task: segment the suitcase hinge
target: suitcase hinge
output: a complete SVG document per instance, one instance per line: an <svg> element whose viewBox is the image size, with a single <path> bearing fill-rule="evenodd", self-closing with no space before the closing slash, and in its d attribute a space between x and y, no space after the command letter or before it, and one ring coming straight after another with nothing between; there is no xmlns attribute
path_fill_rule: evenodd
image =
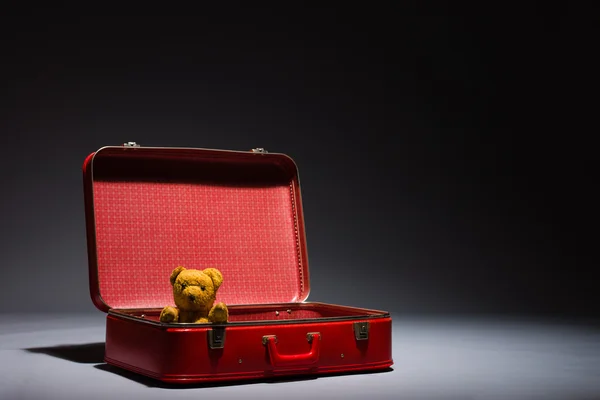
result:
<svg viewBox="0 0 600 400"><path fill-rule="evenodd" d="M224 348L225 336L225 327L214 327L207 331L209 348L213 349L220 349Z"/></svg>
<svg viewBox="0 0 600 400"><path fill-rule="evenodd" d="M127 142L123 143L123 145L124 147L137 148L141 146L135 142Z"/></svg>
<svg viewBox="0 0 600 400"><path fill-rule="evenodd" d="M266 149L262 148L253 148L251 151L254 153L268 153L268 151Z"/></svg>
<svg viewBox="0 0 600 400"><path fill-rule="evenodd" d="M357 340L368 340L369 334L369 323L368 321L365 321L361 322L354 322L353 326L354 330L355 338Z"/></svg>

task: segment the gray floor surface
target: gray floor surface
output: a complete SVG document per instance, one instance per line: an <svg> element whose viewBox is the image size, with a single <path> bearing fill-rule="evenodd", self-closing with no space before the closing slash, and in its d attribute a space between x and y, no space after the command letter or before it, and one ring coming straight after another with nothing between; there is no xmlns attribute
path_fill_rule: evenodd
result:
<svg viewBox="0 0 600 400"><path fill-rule="evenodd" d="M259 381L223 385L172 387L103 364L104 328L105 316L99 313L92 315L0 315L0 399L147 399L182 398L205 399L237 398L250 399L380 399L600 399L600 329L597 325L522 319L459 318L411 318L393 315L393 355L395 363L391 372L329 376L314 379Z"/></svg>

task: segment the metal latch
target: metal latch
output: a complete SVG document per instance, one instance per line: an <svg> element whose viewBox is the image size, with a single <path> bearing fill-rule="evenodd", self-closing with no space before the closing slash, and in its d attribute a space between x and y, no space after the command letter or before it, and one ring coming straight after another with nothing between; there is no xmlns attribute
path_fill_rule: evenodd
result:
<svg viewBox="0 0 600 400"><path fill-rule="evenodd" d="M135 142L127 142L123 143L124 148L125 147L128 147L137 148L141 146Z"/></svg>
<svg viewBox="0 0 600 400"><path fill-rule="evenodd" d="M266 149L262 148L253 148L251 151L254 153L268 153L268 151Z"/></svg>
<svg viewBox="0 0 600 400"><path fill-rule="evenodd" d="M274 339L275 343L278 343L278 340L276 335L264 335L262 338L262 344L265 345L267 344L269 339L272 338Z"/></svg>
<svg viewBox="0 0 600 400"><path fill-rule="evenodd" d="M363 322L354 322L353 326L354 330L355 338L357 340L367 340L369 336L369 324L368 320Z"/></svg>
<svg viewBox="0 0 600 400"><path fill-rule="evenodd" d="M220 349L224 348L225 336L225 327L214 327L207 331L209 348L213 349Z"/></svg>

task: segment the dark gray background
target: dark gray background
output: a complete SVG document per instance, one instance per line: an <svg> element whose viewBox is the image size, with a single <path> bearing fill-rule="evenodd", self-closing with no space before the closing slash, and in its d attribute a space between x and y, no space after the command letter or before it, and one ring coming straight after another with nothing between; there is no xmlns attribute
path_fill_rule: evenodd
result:
<svg viewBox="0 0 600 400"><path fill-rule="evenodd" d="M0 218L2 222L0 289L0 311L95 312L89 299L81 171L82 159L97 148L133 140L147 146L184 146L246 150L257 146L291 155L299 166L302 180L312 282L311 300L386 309L406 314L446 314L469 313L572 316L599 316L592 270L598 263L594 188L597 151L589 142L597 130L598 63L593 60L599 21L581 18L416 16L416 10L386 8L266 10L254 9L205 10L201 16L173 17L95 17L70 15L4 16L0 28L2 41L0 131L2 135Z"/></svg>

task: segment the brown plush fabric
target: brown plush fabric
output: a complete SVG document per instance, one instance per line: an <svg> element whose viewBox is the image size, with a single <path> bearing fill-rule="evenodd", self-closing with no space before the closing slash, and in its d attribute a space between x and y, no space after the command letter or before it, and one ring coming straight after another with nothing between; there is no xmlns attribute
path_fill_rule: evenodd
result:
<svg viewBox="0 0 600 400"><path fill-rule="evenodd" d="M226 305L221 302L214 304L216 299L216 292L223 282L223 278L221 272L214 268L208 268L203 270L189 269L180 266L174 269L170 277L170 281L173 287L173 293L176 307L167 306L162 310L159 321L167 323L173 322L188 323L223 323L228 321L228 310Z"/></svg>

